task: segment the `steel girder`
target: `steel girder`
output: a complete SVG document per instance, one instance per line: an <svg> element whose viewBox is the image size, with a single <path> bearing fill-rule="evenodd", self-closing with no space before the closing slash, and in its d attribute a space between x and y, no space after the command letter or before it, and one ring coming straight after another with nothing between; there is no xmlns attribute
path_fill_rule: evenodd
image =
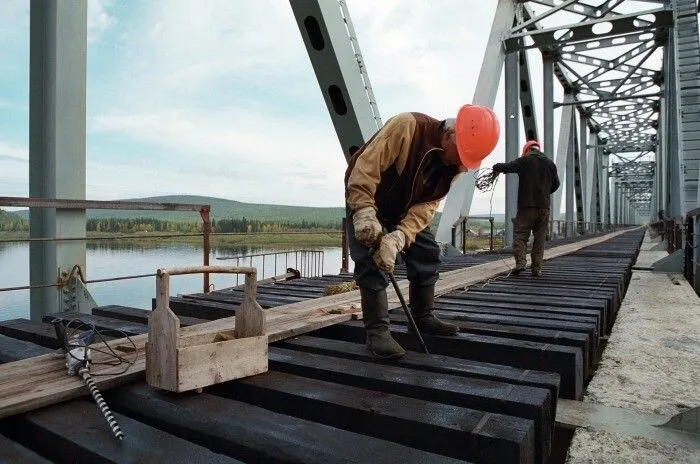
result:
<svg viewBox="0 0 700 464"><path fill-rule="evenodd" d="M694 130L700 131L697 118L697 66L697 21L694 0L503 0L499 0L472 103L493 106L507 53L519 53L519 72L511 72L520 82L519 93L527 139L538 137L526 50L537 47L543 54L544 124L542 135L545 151L554 156L554 108L570 105L579 111L581 126L573 161L575 199L578 218L598 222L621 217L622 211L628 211L627 218L642 215L632 213L650 210L652 202L638 191L643 184L628 185L629 177L614 178L616 200L609 200L608 171L618 164L611 154L636 155L654 151L660 173L648 172L655 207L681 213L683 208L674 208L674 187L683 179L697 197L697 183L700 173L693 155L697 142ZM290 0L346 156L381 125L376 105L344 2L336 0ZM440 241L450 240L452 227L469 213L474 191L474 176L460 175L447 197L437 236ZM317 20L324 42L330 45L321 58L305 23L310 15ZM573 94L573 101L556 104L552 99L551 76L557 78L565 92ZM327 91L334 84L350 110L347 118L339 118L333 100ZM575 141L570 129L561 133ZM616 204L617 200L632 202L632 205ZM316 9L316 14L307 14L306 8ZM507 136L511 146L516 138ZM511 187L508 198L515 194Z"/></svg>
<svg viewBox="0 0 700 464"><path fill-rule="evenodd" d="M564 44L597 41L603 38L613 36L621 36L638 33L640 31L655 30L661 27L672 25L672 12L664 8L658 8L638 13L623 15L614 14L612 10L605 16L595 20L588 20L574 24L560 25L553 27L542 29L536 32L525 32L512 34L505 42L505 46L508 51L545 46L553 48L558 48ZM566 3L572 3L583 4L580 0L570 0ZM650 21L641 16L646 15L653 17ZM523 40L527 38L532 40Z"/></svg>
<svg viewBox="0 0 700 464"><path fill-rule="evenodd" d="M698 35L698 18L694 0L673 0L675 28L669 36L669 41L672 46L673 72L666 77L674 80L673 93L669 98L669 119L672 125L673 135L678 134L676 154L679 158L681 182L684 186L681 202L681 214L684 215L700 206L700 189L698 185L700 177L700 41Z"/></svg>
<svg viewBox="0 0 700 464"><path fill-rule="evenodd" d="M498 2L480 71L472 103L483 105L493 108L495 101L500 79L504 66L506 54L502 44L503 37L513 25L516 9L516 0L498 0ZM475 187L475 177L470 173L463 173L455 181L447 196L436 235L437 240L448 243L451 239L452 229L462 218L468 217L473 198Z"/></svg>
<svg viewBox="0 0 700 464"><path fill-rule="evenodd" d="M573 208L569 211L569 193L573 191L573 177L569 171L569 165L573 166L573 138L575 137L574 130L574 111L572 106L567 105L563 108L560 125L560 131L558 141L558 146L555 161L559 178L563 180L562 185L566 185L567 195L566 219L573 221ZM560 211L564 188L560 188L554 194L552 200L552 211ZM573 101L574 97L571 93L564 96L565 102Z"/></svg>
<svg viewBox="0 0 700 464"><path fill-rule="evenodd" d="M29 107L29 194L31 198L60 199L86 199L86 69L87 33L87 0L76 0L68 2L30 2L30 39L29 74L30 84ZM70 274L76 264L86 276L86 246L84 241L31 241L30 246L30 284L37 287L30 290L30 312L32 320L41 320L41 316L59 311L61 292L55 288L40 287L59 281L62 273ZM85 232L85 210L71 210L56 208L30 208L30 238L54 238L83 236Z"/></svg>
<svg viewBox="0 0 700 464"><path fill-rule="evenodd" d="M678 5L661 0L641 3L627 0L607 0L524 1L518 6L526 12L504 40L504 46L508 52L538 47L547 58L554 61L554 73L568 95L570 91L574 96L554 105L564 111L560 128L558 162L560 173L564 169L568 155L568 138L572 137L567 107L577 107L582 120L591 131L591 140L585 144L586 132L583 124L579 141L582 146L578 158L574 155L574 190L583 197L583 213L588 221L608 222L614 220L621 210L609 196L608 170L615 167L616 161L610 158L611 154L636 154L657 151L661 131L659 119L664 94L663 81L668 78L659 57L669 35L669 30L678 20ZM617 177L614 182L620 186L614 192L632 203L628 211L636 211L639 217L649 217L653 197L663 189L663 185L653 186L656 172L644 171L646 181L627 188L628 176ZM557 211L561 204L561 194L555 196L553 209ZM639 189L649 187L649 195L642 195ZM570 204L567 200L567 217L571 217ZM548 103L545 84L545 109ZM697 179L699 170L691 174ZM545 133L549 130L545 121Z"/></svg>
<svg viewBox="0 0 700 464"><path fill-rule="evenodd" d="M345 158L349 159L355 151L367 141L382 125L381 118L351 19L344 0L290 0L291 6L338 137Z"/></svg>

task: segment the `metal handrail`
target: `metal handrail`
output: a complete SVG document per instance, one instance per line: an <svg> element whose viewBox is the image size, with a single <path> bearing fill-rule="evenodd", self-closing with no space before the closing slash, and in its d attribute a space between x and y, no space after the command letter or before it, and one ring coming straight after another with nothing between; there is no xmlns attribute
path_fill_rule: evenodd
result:
<svg viewBox="0 0 700 464"><path fill-rule="evenodd" d="M494 216L467 216L458 220L453 226L451 230L451 244L456 247L456 233L458 225L461 229L462 249L462 254L466 253L466 234L467 230L466 226L469 219L477 220L488 220L490 224L490 241L489 250L493 252L494 246Z"/></svg>
<svg viewBox="0 0 700 464"><path fill-rule="evenodd" d="M309 277L318 277L323 275L325 253L321 250L292 250L290 251L283 251L236 256L223 256L215 258L218 260L236 260L236 266L240 266L241 260L249 259L249 266L252 266L253 258L258 257L262 257L261 275L264 279L265 273L265 258L269 256L274 256L274 268L273 275L277 273L278 264L277 260L278 256L284 255L285 261L284 266L285 272L289 267L289 259L292 254L294 255L295 270L301 275Z"/></svg>
<svg viewBox="0 0 700 464"><path fill-rule="evenodd" d="M211 224L210 217L211 205L200 204L165 203L149 202L119 201L78 200L74 199L59 199L31 198L0 196L0 206L39 208L49 208L79 210L96 209L127 210L172 211L199 212L202 219L203 255L203 265L209 265ZM204 293L208 292L209 286L209 274L204 272L203 280ZM58 240L62 237L41 238L35 241ZM46 286L58 286L64 284L60 281L55 284L42 284ZM74 239L89 240L87 237L71 237L67 239ZM27 241L32 242L31 236ZM34 288L39 288L35 284Z"/></svg>

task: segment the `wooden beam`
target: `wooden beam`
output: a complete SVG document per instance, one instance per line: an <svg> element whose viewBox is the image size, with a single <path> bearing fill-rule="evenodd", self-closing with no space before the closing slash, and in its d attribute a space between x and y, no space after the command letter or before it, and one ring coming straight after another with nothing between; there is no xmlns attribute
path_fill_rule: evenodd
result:
<svg viewBox="0 0 700 464"><path fill-rule="evenodd" d="M0 418L18 414L88 394L88 390L79 379L67 375L63 358L52 355L44 355L20 361L0 365ZM266 332L269 343L292 337L325 327L358 318L360 296L359 290L287 305L266 310ZM502 260L444 273L436 285L436 296L485 281L510 270L512 261L509 257ZM131 341L137 346L137 360L126 372L94 377L99 389L106 390L144 378L146 334L125 339L114 340L108 343L117 350L119 346L131 346ZM179 329L182 336L206 336L211 333L231 331L235 329L235 316ZM545 250L545 260L577 251L582 248L603 242L631 230L629 229ZM101 361L108 361L107 356L94 352L94 373L111 373L110 367L96 365ZM402 291L407 292L409 282L404 280L398 283ZM399 302L392 289L387 289L391 301Z"/></svg>

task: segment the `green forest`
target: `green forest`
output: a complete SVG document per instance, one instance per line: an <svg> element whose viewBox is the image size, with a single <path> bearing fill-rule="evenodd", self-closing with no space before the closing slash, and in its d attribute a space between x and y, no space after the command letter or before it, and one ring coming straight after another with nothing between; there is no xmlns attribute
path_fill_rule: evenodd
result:
<svg viewBox="0 0 700 464"><path fill-rule="evenodd" d="M192 196L163 196L123 200L139 202L199 204L210 205L211 209L213 232L224 233L269 233L289 231L315 231L340 230L345 210L339 207L332 208L289 206L246 203L212 197ZM202 223L198 212L147 211L129 210L88 210L86 228L88 232L113 233L134 233L149 232L172 233L193 233L201 231ZM0 209L0 231L23 232L29 230L29 210L22 210L12 213Z"/></svg>
<svg viewBox="0 0 700 464"><path fill-rule="evenodd" d="M0 231L29 231L29 221L23 218L16 214L5 211L0 209Z"/></svg>
<svg viewBox="0 0 700 464"><path fill-rule="evenodd" d="M123 200L139 202L199 204L210 205L213 229L214 233L270 233L296 231L314 232L319 231L335 231L340 230L345 211L343 207L308 207L246 203L213 197L193 196L162 196ZM86 210L87 223L86 227L88 232L121 234L140 233L194 233L201 232L201 218L197 212L148 211L128 210ZM29 230L29 210L10 212L0 210L0 232L25 232ZM470 221L470 227L488 227L488 221ZM433 219L432 225L435 230L440 218L439 211ZM502 215L495 214L497 227L502 220Z"/></svg>
<svg viewBox="0 0 700 464"><path fill-rule="evenodd" d="M91 232L134 233L154 232L163 233L197 233L202 231L202 222L186 222L166 221L150 218L127 219L113 218L88 219L86 223L86 231ZM342 222L324 223L303 220L299 222L281 222L250 220L244 217L240 219L226 219L212 220L212 232L221 233L270 233L290 231L317 231L340 230ZM24 232L29 230L29 221L0 210L0 231L11 232Z"/></svg>

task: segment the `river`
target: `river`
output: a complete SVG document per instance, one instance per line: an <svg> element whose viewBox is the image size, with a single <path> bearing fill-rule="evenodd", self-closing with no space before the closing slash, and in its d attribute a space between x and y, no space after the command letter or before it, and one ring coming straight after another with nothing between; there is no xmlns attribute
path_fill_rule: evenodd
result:
<svg viewBox="0 0 700 464"><path fill-rule="evenodd" d="M202 248L192 245L176 245L148 246L108 244L104 243L95 244L89 243L86 256L87 280L93 280L131 275L153 273L159 268L202 265ZM337 274L341 266L341 247L305 247L305 249L323 251L322 260L318 254L315 260L308 253L305 258L293 250L253 247L228 246L212 248L210 265L252 265L257 268L259 278L266 277L283 274L288 266L311 273ZM136 279L88 284L88 288L99 305L120 305L151 309L151 300L155 295L155 276ZM0 244L0 288L24 286L29 284L29 245L25 243L12 244ZM29 290L0 292L0 320L19 318L29 318ZM171 277L170 294L202 292L202 275L187 275ZM209 279L215 290L236 285L236 276L214 273ZM237 260L216 258L245 255L271 253L285 251L287 255L277 255L277 259L272 255ZM238 283L243 283L242 275Z"/></svg>

